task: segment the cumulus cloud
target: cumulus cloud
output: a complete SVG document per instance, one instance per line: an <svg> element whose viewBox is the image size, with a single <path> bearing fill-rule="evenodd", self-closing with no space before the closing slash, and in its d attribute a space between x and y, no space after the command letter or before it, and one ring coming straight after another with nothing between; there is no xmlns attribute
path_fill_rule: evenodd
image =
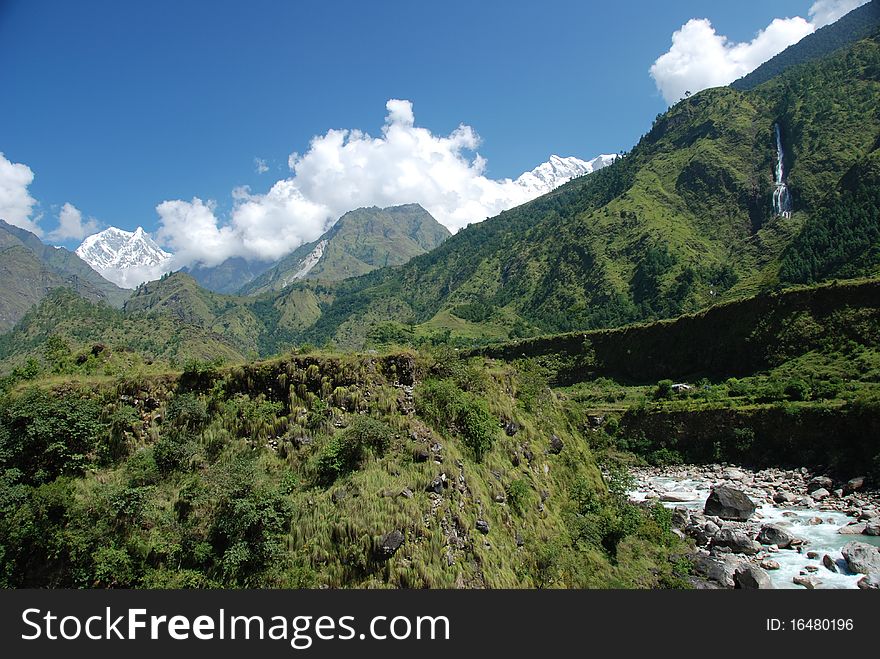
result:
<svg viewBox="0 0 880 659"><path fill-rule="evenodd" d="M59 223L56 229L49 233L47 237L53 241L62 242L70 240L82 241L87 236L97 232L100 228L98 221L94 218L90 217L84 221L81 211L68 202L63 205L58 216Z"/></svg>
<svg viewBox="0 0 880 659"><path fill-rule="evenodd" d="M485 175L486 161L476 152L481 140L472 127L462 124L448 135L434 135L429 129L417 126L411 101L391 98L386 105L387 115L379 137L354 129L333 129L313 138L304 154L292 153L289 159L291 176L276 182L266 193L255 193L246 187L233 190L233 207L227 217L218 217L215 205L198 199L167 201L156 207L160 217L158 240L174 251L179 266L192 264L215 265L233 255L255 260L278 259L304 243L317 239L341 214L359 207L419 203L452 232L529 200L530 192L510 179L491 179Z"/></svg>
<svg viewBox="0 0 880 659"><path fill-rule="evenodd" d="M267 172L270 169L266 160L255 156L254 161L255 173L260 174Z"/></svg>
<svg viewBox="0 0 880 659"><path fill-rule="evenodd" d="M834 22L854 9L868 2L870 0L817 0L811 7L809 11L810 21L817 29Z"/></svg>
<svg viewBox="0 0 880 659"><path fill-rule="evenodd" d="M9 160L0 151L0 218L11 224L32 232L37 235L42 235L42 231L38 224L41 216L34 216L34 209L38 201L30 195L28 188L34 178L34 173L27 165L20 163L14 163Z"/></svg>
<svg viewBox="0 0 880 659"><path fill-rule="evenodd" d="M718 33L708 19L692 19L672 34L672 44L669 50L658 58L650 68L650 73L663 97L670 104L680 100L687 91L694 92L711 87L725 85L745 75L786 48L821 27L837 19L868 0L817 0L809 10L810 21L798 16L790 18L776 18L750 41L737 43Z"/></svg>

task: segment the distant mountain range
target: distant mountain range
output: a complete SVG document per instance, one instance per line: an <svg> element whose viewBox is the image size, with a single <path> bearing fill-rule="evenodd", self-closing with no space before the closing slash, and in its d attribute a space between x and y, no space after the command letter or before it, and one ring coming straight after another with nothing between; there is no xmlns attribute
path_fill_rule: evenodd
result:
<svg viewBox="0 0 880 659"><path fill-rule="evenodd" d="M164 250L139 226L133 233L115 227L111 227L100 232L87 237L76 250L76 254L90 265L106 279L124 288L134 288L145 279L156 279L170 269L172 255Z"/></svg>
<svg viewBox="0 0 880 659"><path fill-rule="evenodd" d="M247 260L241 257L233 257L215 266L192 265L182 268L202 286L216 292L228 293L245 292L249 294L281 287L301 278L318 278L334 280L360 275L386 265L399 265L417 255L434 248L451 234L423 209L413 204L385 209L359 209L355 212L359 226L355 228L355 215L345 214L347 227L342 231L334 225L317 240L303 245L276 263ZM165 251L140 227L133 232L111 227L85 239L75 252L108 280L124 288L134 288L142 282L157 279L170 268L173 255ZM601 155L588 161L577 158L552 155L549 160L517 178L515 183L525 190L528 200L542 195L575 178L598 170L614 161L616 155ZM402 222L400 227L393 226L393 222Z"/></svg>
<svg viewBox="0 0 880 659"><path fill-rule="evenodd" d="M549 192L577 177L591 173L609 165L616 159L617 154L602 154L588 161L581 160L575 157L562 157L555 155L551 155L549 160L530 171L524 173L516 179L516 183L529 192L529 197L532 199Z"/></svg>

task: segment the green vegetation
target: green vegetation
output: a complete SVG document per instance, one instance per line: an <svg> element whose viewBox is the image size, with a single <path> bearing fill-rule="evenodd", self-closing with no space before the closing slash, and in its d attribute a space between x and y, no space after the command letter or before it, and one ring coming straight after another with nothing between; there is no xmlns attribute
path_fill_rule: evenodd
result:
<svg viewBox="0 0 880 659"><path fill-rule="evenodd" d="M375 207L353 210L345 214L318 240L303 245L262 274L238 289L241 294L253 295L280 290L295 280L294 276L306 266L305 259L321 244L321 258L305 272L304 278L336 281L364 274L383 267L402 265L414 257L438 247L451 233L417 203L382 209Z"/></svg>
<svg viewBox="0 0 880 659"><path fill-rule="evenodd" d="M568 423L552 393L525 405L514 392L530 388L518 371L478 360L458 360L442 351L381 357L297 357L223 369L204 367L171 378L164 375L87 387L41 380L0 397L0 580L5 587L415 587L650 587L683 585L672 555L684 549L679 540L657 525L653 513L624 503L618 477L603 478L581 434ZM390 558L379 550L382 537L394 529L404 533L404 545ZM518 433L501 432L501 419L516 420ZM488 536L479 530L478 521L488 524Z"/></svg>
<svg viewBox="0 0 880 659"><path fill-rule="evenodd" d="M42 243L37 236L21 228L11 225L0 219L0 322L0 332L5 332L14 326L32 306L38 303L51 291L63 287L73 289L84 298L96 302L105 302L112 306L120 307L128 292L105 280L75 254L63 248L56 248Z"/></svg>

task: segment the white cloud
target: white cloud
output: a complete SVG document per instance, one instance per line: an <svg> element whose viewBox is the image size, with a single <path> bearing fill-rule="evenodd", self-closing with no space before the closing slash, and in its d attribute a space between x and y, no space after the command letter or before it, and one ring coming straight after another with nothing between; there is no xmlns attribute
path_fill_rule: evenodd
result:
<svg viewBox="0 0 880 659"><path fill-rule="evenodd" d="M69 203L64 203L58 216L59 222L58 227L47 235L48 238L53 241L60 242L71 240L81 241L87 236L97 232L100 228L98 221L94 218L90 217L84 221L81 213L76 207Z"/></svg>
<svg viewBox="0 0 880 659"><path fill-rule="evenodd" d="M0 218L11 224L27 230L37 235L42 235L42 231L38 224L40 216L34 217L34 208L38 202L29 194L28 187L34 180L34 172L25 164L11 162L0 151Z"/></svg>
<svg viewBox="0 0 880 659"><path fill-rule="evenodd" d="M157 207L161 222L157 236L160 242L174 251L179 266L197 263L214 266L230 256L267 260L280 258L305 242L316 240L341 214L359 207L419 203L453 232L470 223L478 222L531 199L530 193L510 179L491 179L485 176L486 161L476 151L481 139L471 127L462 124L449 135L436 135L426 128L416 126L411 101L392 99L386 104L387 116L379 138L358 130L334 129L313 138L305 154L292 153L288 161L293 175L278 181L264 194L255 194L245 187L233 190L233 208L228 218L218 218L214 206L199 199L167 201Z"/></svg>
<svg viewBox="0 0 880 659"><path fill-rule="evenodd" d="M255 173L260 174L267 172L270 169L266 160L258 157L254 158Z"/></svg>
<svg viewBox="0 0 880 659"><path fill-rule="evenodd" d="M776 18L750 41L737 43L717 33L708 19L691 19L672 35L672 47L657 59L649 70L662 96L670 104L679 101L688 90L693 93L711 87L725 85L745 75L789 46L821 27L837 19L868 0L817 0L809 10L810 21L798 16L790 18Z"/></svg>
<svg viewBox="0 0 880 659"><path fill-rule="evenodd" d="M810 20L817 29L834 22L846 14L870 0L817 0L811 7L809 11Z"/></svg>

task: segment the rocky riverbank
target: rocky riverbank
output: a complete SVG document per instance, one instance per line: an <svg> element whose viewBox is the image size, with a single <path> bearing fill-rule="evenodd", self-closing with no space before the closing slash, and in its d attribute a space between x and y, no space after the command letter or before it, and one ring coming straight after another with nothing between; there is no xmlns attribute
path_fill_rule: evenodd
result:
<svg viewBox="0 0 880 659"><path fill-rule="evenodd" d="M866 478L853 478L846 482L837 482L827 476L800 470L767 469L755 472L727 465L634 468L635 487L631 494L633 499L649 503L658 501L674 509L673 522L677 532L692 539L697 547L691 558L694 569L692 583L699 588L768 588L781 587L878 589L880 581L880 492L867 489Z"/></svg>

